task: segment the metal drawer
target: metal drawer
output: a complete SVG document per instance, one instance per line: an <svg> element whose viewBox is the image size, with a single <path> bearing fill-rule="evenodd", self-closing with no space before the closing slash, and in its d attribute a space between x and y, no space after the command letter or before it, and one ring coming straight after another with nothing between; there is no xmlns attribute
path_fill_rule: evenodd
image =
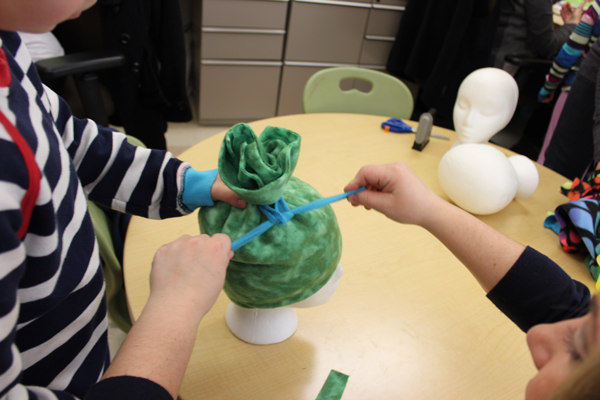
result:
<svg viewBox="0 0 600 400"><path fill-rule="evenodd" d="M282 60L283 48L285 34L285 30L261 30L239 29L209 28L202 28L202 36L201 57L204 59L226 59L249 60Z"/></svg>
<svg viewBox="0 0 600 400"><path fill-rule="evenodd" d="M287 14L288 0L203 0L202 15L202 26L223 27L260 28L285 29Z"/></svg>
<svg viewBox="0 0 600 400"><path fill-rule="evenodd" d="M342 5L346 5L353 6L369 8L371 1L369 0L293 0L296 2L310 3L319 4Z"/></svg>
<svg viewBox="0 0 600 400"><path fill-rule="evenodd" d="M203 60L200 69L199 123L204 124L229 124L266 118L275 116L279 81L281 72L281 62L244 62Z"/></svg>
<svg viewBox="0 0 600 400"><path fill-rule="evenodd" d="M371 5L367 3L357 3L328 1L328 4L307 2L306 0L292 2L292 10L289 23L286 46L285 60L300 61L309 61L331 63L347 63L354 64L358 62L366 24Z"/></svg>
<svg viewBox="0 0 600 400"><path fill-rule="evenodd" d="M312 63L292 62L286 62L283 68L279 98L277 111L277 115L301 114L303 111L302 101L303 91L307 81L313 74L323 69L331 67L357 67L357 65L339 64ZM348 90L356 85L353 79L345 82L343 81L341 86L343 90Z"/></svg>
<svg viewBox="0 0 600 400"><path fill-rule="evenodd" d="M404 7L408 4L408 0L373 0L373 4L376 5L391 5L395 6Z"/></svg>
<svg viewBox="0 0 600 400"><path fill-rule="evenodd" d="M361 53L360 62L361 65L372 65L385 66L394 43L394 37L367 36L364 41Z"/></svg>
<svg viewBox="0 0 600 400"><path fill-rule="evenodd" d="M396 37L400 23L403 13L404 12L396 8L392 9L382 9L374 7L370 13L367 28L366 35L381 36L387 36Z"/></svg>

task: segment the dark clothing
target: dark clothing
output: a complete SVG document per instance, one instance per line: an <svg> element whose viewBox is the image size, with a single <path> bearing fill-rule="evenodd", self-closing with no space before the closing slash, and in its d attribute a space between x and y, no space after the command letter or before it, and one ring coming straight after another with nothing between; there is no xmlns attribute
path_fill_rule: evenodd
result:
<svg viewBox="0 0 600 400"><path fill-rule="evenodd" d="M594 151L593 132L594 99L596 88L595 79L591 81L578 74L573 83L549 145L545 153L544 165L571 180L582 178L591 165Z"/></svg>
<svg viewBox="0 0 600 400"><path fill-rule="evenodd" d="M116 399L139 400L172 400L171 395L161 386L152 381L144 378L127 376L119 376L100 381L89 391L84 400L99 400Z"/></svg>
<svg viewBox="0 0 600 400"><path fill-rule="evenodd" d="M585 315L589 310L590 293L588 288L580 282L572 280L560 267L547 257L528 246L515 264L496 286L486 296L522 330L526 332L535 325L543 323L551 323L579 317Z"/></svg>
<svg viewBox="0 0 600 400"><path fill-rule="evenodd" d="M503 0L501 13L492 50L490 65L497 68L503 68L505 54L529 54L533 57L550 58L556 55L575 28L576 24L566 24L555 31L553 25L552 0Z"/></svg>
<svg viewBox="0 0 600 400"><path fill-rule="evenodd" d="M105 0L99 2L104 47L118 50L125 55L126 64L113 73L110 88L111 96L115 104L117 121L124 127L126 133L140 139L148 148L167 149L164 134L167 129L167 121L180 122L191 121L192 114L186 89L186 58L179 0Z"/></svg>
<svg viewBox="0 0 600 400"><path fill-rule="evenodd" d="M600 89L597 84L600 71L600 42L596 42L591 48L582 64L570 90L559 120L549 145L546 151L544 165L550 168L571 180L575 178L582 178L586 171L595 169L595 165L600 159Z"/></svg>
<svg viewBox="0 0 600 400"><path fill-rule="evenodd" d="M500 8L496 0L410 0L403 15L395 42L388 59L387 70L393 75L411 80L420 85L420 92L416 104L423 103L426 108L437 108L437 116L451 121L453 108L457 95L459 85L468 74L476 69L487 66ZM417 118L420 110L416 107L415 111Z"/></svg>

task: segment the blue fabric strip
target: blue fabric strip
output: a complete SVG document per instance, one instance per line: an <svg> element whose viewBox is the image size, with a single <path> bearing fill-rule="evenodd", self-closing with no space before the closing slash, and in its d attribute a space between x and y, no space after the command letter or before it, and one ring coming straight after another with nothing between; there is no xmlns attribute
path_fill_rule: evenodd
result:
<svg viewBox="0 0 600 400"><path fill-rule="evenodd" d="M355 194L367 188L363 186L361 188L341 194L317 200L291 210L285 201L282 196L273 206L261 205L259 207L266 216L269 219L258 226L232 242L232 250L234 251L246 244L266 231L276 224L282 225L288 222L295 215L313 210L343 199L353 194Z"/></svg>

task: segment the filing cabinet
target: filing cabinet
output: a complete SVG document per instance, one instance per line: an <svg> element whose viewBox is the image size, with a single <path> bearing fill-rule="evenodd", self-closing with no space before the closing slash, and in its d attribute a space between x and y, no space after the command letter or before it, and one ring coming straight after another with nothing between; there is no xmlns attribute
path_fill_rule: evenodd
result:
<svg viewBox="0 0 600 400"><path fill-rule="evenodd" d="M385 66L390 52L394 42L394 38L366 36L364 40L359 63L362 66Z"/></svg>
<svg viewBox="0 0 600 400"><path fill-rule="evenodd" d="M280 115L302 113L302 94L304 86L312 74L324 68L340 66L365 67L384 71L407 0L202 0L200 9L194 13L196 46L195 51L197 70L197 98L200 124L229 124ZM359 89L366 82L343 83Z"/></svg>
<svg viewBox="0 0 600 400"><path fill-rule="evenodd" d="M359 63L360 66L385 66L396 36L405 6L398 3L405 3L407 0L382 0L380 1L374 0L373 8L370 13L365 36L362 47ZM384 1L388 4L383 4Z"/></svg>
<svg viewBox="0 0 600 400"><path fill-rule="evenodd" d="M230 124L275 116L281 70L289 0L203 0L200 9L195 13L197 46L196 47L198 71L196 81L198 85L196 96L198 107L198 120L200 124Z"/></svg>
<svg viewBox="0 0 600 400"><path fill-rule="evenodd" d="M404 8L407 4L409 0L374 0L372 1L374 5L389 5L396 6Z"/></svg>
<svg viewBox="0 0 600 400"><path fill-rule="evenodd" d="M402 7L403 10L404 8L408 2L408 0L373 0L373 5L380 5L385 6L385 5Z"/></svg>
<svg viewBox="0 0 600 400"><path fill-rule="evenodd" d="M363 67L385 71L385 66L397 32L406 0L358 1L318 0L293 0L291 6L277 115L302 113L302 94L304 86L312 74L324 68L340 66ZM356 81L353 86L360 90L364 88L366 82Z"/></svg>
<svg viewBox="0 0 600 400"><path fill-rule="evenodd" d="M297 114L303 112L302 105L302 95L305 84L312 75L327 66L319 66L314 64L306 65L291 63L287 63L283 68L277 114L282 115Z"/></svg>
<svg viewBox="0 0 600 400"><path fill-rule="evenodd" d="M283 49L285 30L232 29L230 28L202 28L202 50L201 48L202 59L243 60L277 60L281 61Z"/></svg>
<svg viewBox="0 0 600 400"><path fill-rule="evenodd" d="M243 121L249 122L253 120L266 118L275 116L281 66L281 62L247 62L243 63L239 62L211 61L204 60L201 66L200 115L200 123L210 125L230 124Z"/></svg>
<svg viewBox="0 0 600 400"><path fill-rule="evenodd" d="M288 0L202 0L202 26L223 27L255 28L262 29L285 29L288 7Z"/></svg>
<svg viewBox="0 0 600 400"><path fill-rule="evenodd" d="M285 57L285 61L300 61L330 63L357 63L359 57L366 25L371 7L371 3L324 1L320 2L301 0L295 0L292 5L289 23Z"/></svg>
<svg viewBox="0 0 600 400"><path fill-rule="evenodd" d="M397 33L401 18L403 13L404 7L392 6L382 6L374 5L370 11L366 33L367 36L379 36L396 38L395 37Z"/></svg>

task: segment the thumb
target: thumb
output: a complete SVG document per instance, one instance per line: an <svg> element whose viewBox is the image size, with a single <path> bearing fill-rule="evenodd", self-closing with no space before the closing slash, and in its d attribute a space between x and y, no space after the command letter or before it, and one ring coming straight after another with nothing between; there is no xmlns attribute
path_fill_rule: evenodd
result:
<svg viewBox="0 0 600 400"><path fill-rule="evenodd" d="M247 205L246 201L243 200L224 183L219 174L217 176L211 188L211 196L213 200L222 201L231 205L238 208L245 208Z"/></svg>
<svg viewBox="0 0 600 400"><path fill-rule="evenodd" d="M212 239L217 241L220 242L223 247L223 248L228 250L227 255L227 256L230 260L232 258L234 253L231 249L231 243L232 243L231 239L228 235L220 233L219 233L212 235Z"/></svg>
<svg viewBox="0 0 600 400"><path fill-rule="evenodd" d="M238 208L245 208L247 205L247 203L231 190L217 190L215 194L215 199L217 199Z"/></svg>

